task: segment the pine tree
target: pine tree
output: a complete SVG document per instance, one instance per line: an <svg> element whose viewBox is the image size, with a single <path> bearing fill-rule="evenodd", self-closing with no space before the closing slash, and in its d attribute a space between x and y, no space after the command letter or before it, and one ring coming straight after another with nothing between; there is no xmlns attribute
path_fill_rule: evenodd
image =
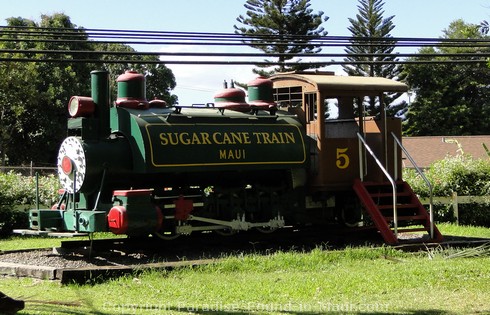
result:
<svg viewBox="0 0 490 315"><path fill-rule="evenodd" d="M309 67L304 64L296 63L295 66L289 67L284 63L294 58L294 54L314 54L320 52L322 48L309 42L313 40L327 35L327 33L321 25L329 17L323 17L324 12L313 13L309 0L247 0L244 6L247 9L246 16L240 15L237 17L237 21L245 26L240 26L234 25L235 33L244 36L244 43L254 48L261 50L266 54L286 54L278 57L279 66L268 72L263 69L254 69L255 73L267 75L276 72L281 72L295 70L302 70ZM262 68L267 66L258 66Z"/></svg>
<svg viewBox="0 0 490 315"><path fill-rule="evenodd" d="M397 41L392 38L390 33L394 28L393 20L394 16L383 18L384 13L383 8L384 2L381 0L359 0L358 8L360 10L355 19L349 18L351 24L348 28L352 35L349 46L344 50L349 56L343 60L351 64L342 66L344 70L348 75L355 76L375 76L398 80L401 79L401 66L394 63L389 63L398 60L393 54ZM365 105L365 109L368 115L376 115L379 111L379 106L374 98L369 98ZM386 95L385 100L385 105L388 106L401 95L397 93ZM391 113L395 113L400 111L408 105L404 101L403 103L389 107Z"/></svg>

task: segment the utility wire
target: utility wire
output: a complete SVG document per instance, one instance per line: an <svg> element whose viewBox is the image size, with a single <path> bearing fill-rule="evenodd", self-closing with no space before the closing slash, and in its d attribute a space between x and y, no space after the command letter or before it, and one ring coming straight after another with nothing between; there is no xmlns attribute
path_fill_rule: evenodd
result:
<svg viewBox="0 0 490 315"><path fill-rule="evenodd" d="M244 36L240 34L224 33L123 30L89 29L68 29L37 27L36 28L9 26L0 26L0 42L10 43L5 46L23 47L38 43L51 44L59 44L68 49L30 49L20 48L0 49L0 61L33 62L80 62L103 63L152 63L175 64L195 64L270 65L281 64L285 66L297 64L299 61L288 63L283 62L243 60L201 60L201 57L222 58L265 58L269 57L304 58L344 58L344 60L314 61L300 61L303 64L314 66L353 64L400 64L423 63L481 63L490 58L490 39L406 38L367 38L340 36L326 36L322 37L289 35L280 37L267 35ZM73 44L89 44L114 44L160 45L169 46L178 45L201 46L248 46L252 45L273 46L296 45L328 47L371 47L394 46L398 48L407 47L439 47L480 48L485 51L454 53L417 54L413 53L374 54L325 53L300 53L296 54L280 53L225 53L179 52L97 51L78 49ZM174 60L137 60L140 56L169 57L200 57L197 61ZM125 60L100 60L93 57L124 56ZM370 58L375 60L358 61L351 58ZM398 58L411 58L403 60Z"/></svg>
<svg viewBox="0 0 490 315"><path fill-rule="evenodd" d="M78 41L72 37L79 37L81 42L86 42L86 38L109 39L113 39L109 42L114 42L114 39L135 39L138 41L130 41L132 43L159 44L168 40L189 41L197 42L210 40L224 44L231 44L238 41L240 45L248 45L248 42L255 43L266 41L270 41L270 44L291 44L291 40L295 43L311 44L323 46L338 43L346 45L359 44L369 44L382 45L384 42L391 46L395 41L397 45L410 46L420 46L459 45L470 46L479 45L490 46L490 40L486 39L457 39L437 38L385 37L381 38L373 37L324 36L323 37L315 36L287 35L277 36L256 34L252 36L230 33L179 32L151 31L123 30L81 29L42 28L38 27L34 28L9 26L0 26L0 34L11 35L18 41L22 35L27 35L33 38L25 38L22 40L30 40L40 37L52 36L55 41L67 40ZM156 41L142 41L147 39L159 39ZM0 40L10 40L5 37ZM129 41L121 41L125 43Z"/></svg>
<svg viewBox="0 0 490 315"><path fill-rule="evenodd" d="M261 46L291 46L295 45L306 46L333 47L346 47L348 46L355 47L359 46L372 47L394 46L399 47L453 47L476 48L490 48L490 40L466 41L443 41L437 42L415 41L402 41L393 39L389 42L378 39L363 40L354 38L350 41L341 41L334 39L327 39L306 41L274 40L264 43L263 40L244 39L240 40L232 40L224 39L220 40L206 41L202 39L193 38L178 40L173 39L157 40L120 40L116 37L95 37L99 40L87 40L87 38L77 39L70 39L67 37L47 39L43 36L38 38L0 38L0 42L12 42L17 43L21 42L32 43L50 43L71 44L82 43L90 45L99 43L110 44L143 45L178 45L201 46L248 46L252 45Z"/></svg>
<svg viewBox="0 0 490 315"><path fill-rule="evenodd" d="M74 59L62 58L50 59L28 58L4 58L0 57L0 62L32 62L55 63L83 63L106 64L159 64L204 65L257 65L270 66L278 64L280 63L272 61L265 61L219 60L195 60L191 61L187 60L139 60L135 59L115 60L87 59ZM307 65L317 67L333 65L341 65L364 64L368 65L399 64L467 64L486 63L486 60L454 60L385 60L363 61L336 61L336 60L316 62L301 62L302 65ZM282 65L291 67L298 64L298 62L285 62L280 64Z"/></svg>
<svg viewBox="0 0 490 315"><path fill-rule="evenodd" d="M395 53L393 54L381 53L317 53L313 54L309 53L268 53L226 53L218 52L214 53L208 52L157 52L103 51L77 50L51 50L29 49L0 49L0 53L42 54L51 55L57 55L61 54L70 55L100 55L123 56L181 56L202 57L250 57L254 58L273 57L306 57L315 58L319 57L340 58L345 58L349 57L356 58L370 57L377 58L397 58L401 57L412 58L450 58L465 57L490 58L490 49L488 52L466 53L446 53L442 54L434 53Z"/></svg>
<svg viewBox="0 0 490 315"><path fill-rule="evenodd" d="M285 35L278 36L270 35L254 34L253 36L231 33L192 32L158 31L128 30L92 29L77 29L55 28L39 27L33 28L18 26L0 26L0 32L6 34L34 34L40 36L45 36L49 34L63 37L76 35L79 36L104 36L108 37L127 36L134 38L161 38L165 39L172 38L179 38L196 40L209 39L216 39L220 40L231 39L245 40L250 39L260 39L287 40L294 39L298 40L343 41L359 41L361 42L372 41L385 42L383 41L412 42L420 43L423 42L435 44L443 42L456 43L487 42L488 45L489 39L466 39L444 38L424 38L402 37L395 38L393 37L360 37L338 36L329 36Z"/></svg>

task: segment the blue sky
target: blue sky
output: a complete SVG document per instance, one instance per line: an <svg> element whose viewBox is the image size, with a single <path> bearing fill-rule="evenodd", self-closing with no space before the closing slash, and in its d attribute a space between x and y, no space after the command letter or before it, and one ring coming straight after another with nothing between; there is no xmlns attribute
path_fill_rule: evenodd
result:
<svg viewBox="0 0 490 315"><path fill-rule="evenodd" d="M64 0L29 0L7 1L3 0L1 6L0 15L1 25L5 25L8 17L21 17L39 21L41 14L50 14L62 12L68 15L74 24L87 28L151 30L166 31L212 32L233 32L233 27L239 14L245 14L244 0L159 0L140 0L136 1L114 0L86 0L82 1ZM385 17L395 15L393 21L396 26L392 33L393 37L439 37L452 20L462 18L465 22L478 24L483 20L490 20L490 0L384 0ZM209 66L169 65L176 77L178 88L173 92L178 96L182 105L212 101L214 93L220 89L222 81L233 79L242 82L247 82L255 78L249 66ZM347 28L350 24L347 18L354 18L358 11L358 0L310 0L313 11L322 11L331 18L322 26L332 35L350 35ZM154 51L189 50L189 47L150 47ZM209 47L202 47L200 51L224 52L229 48ZM339 68L326 68L339 73ZM335 52L324 49L323 52Z"/></svg>

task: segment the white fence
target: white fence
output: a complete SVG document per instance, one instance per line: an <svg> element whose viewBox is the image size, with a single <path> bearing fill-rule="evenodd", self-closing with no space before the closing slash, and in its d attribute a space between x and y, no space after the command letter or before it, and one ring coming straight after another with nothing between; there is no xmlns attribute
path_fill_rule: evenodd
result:
<svg viewBox="0 0 490 315"><path fill-rule="evenodd" d="M41 167L30 165L32 166L0 166L0 173L6 173L12 171L16 173L19 173L25 176L35 176L36 173L43 174L43 175L48 174L56 174L58 168L54 167Z"/></svg>
<svg viewBox="0 0 490 315"><path fill-rule="evenodd" d="M458 193L453 193L452 196L446 197L433 197L433 203L446 204L452 205L453 209L454 218L456 219L456 223L459 224L459 209L458 204L471 204L469 203L485 204L490 203L490 196L458 196ZM429 205L429 198L420 198L421 203L424 205Z"/></svg>

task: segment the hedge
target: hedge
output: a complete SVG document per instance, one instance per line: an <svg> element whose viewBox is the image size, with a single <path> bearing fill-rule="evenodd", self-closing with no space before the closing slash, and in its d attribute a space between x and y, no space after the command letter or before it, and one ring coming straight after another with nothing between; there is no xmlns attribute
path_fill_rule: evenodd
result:
<svg viewBox="0 0 490 315"><path fill-rule="evenodd" d="M424 173L433 187L433 196L450 196L455 192L460 196L490 196L490 159L474 159L468 155L460 155L455 157L446 157L445 159L434 162ZM460 224L490 227L490 204L463 204L459 205L459 218ZM414 169L404 169L403 177L411 185L414 192L423 197L428 197L429 193L428 188L422 178L416 173ZM453 213L451 205L441 205L435 204L434 208L437 221L454 221Z"/></svg>

